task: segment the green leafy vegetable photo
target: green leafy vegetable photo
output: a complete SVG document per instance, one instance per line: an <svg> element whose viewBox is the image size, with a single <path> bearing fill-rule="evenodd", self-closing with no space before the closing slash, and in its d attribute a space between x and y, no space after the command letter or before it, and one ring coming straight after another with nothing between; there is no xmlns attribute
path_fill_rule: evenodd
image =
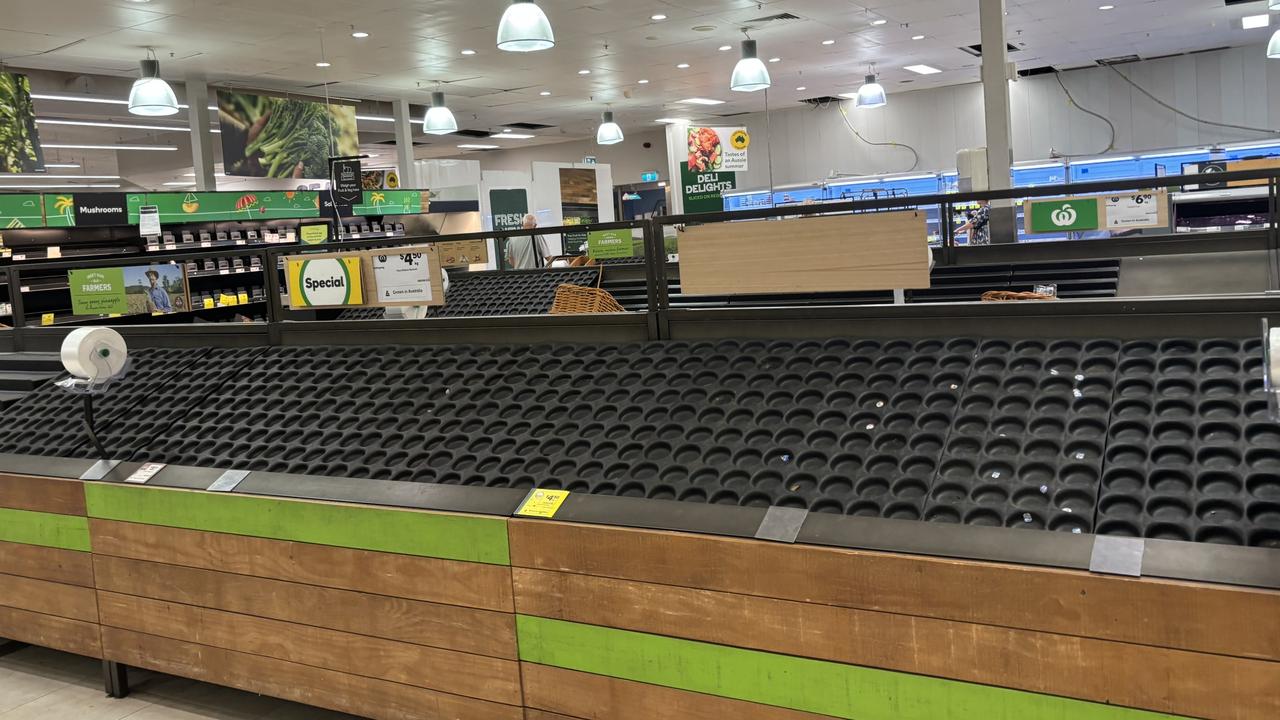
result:
<svg viewBox="0 0 1280 720"><path fill-rule="evenodd" d="M27 76L13 73L0 72L0 173L28 173L45 169L35 121L35 114L30 95L30 84Z"/></svg>
<svg viewBox="0 0 1280 720"><path fill-rule="evenodd" d="M328 162L330 157L358 155L359 149L354 106L328 105L312 101L219 91L217 95L222 137L224 163L227 175L280 178L324 179L329 177Z"/></svg>

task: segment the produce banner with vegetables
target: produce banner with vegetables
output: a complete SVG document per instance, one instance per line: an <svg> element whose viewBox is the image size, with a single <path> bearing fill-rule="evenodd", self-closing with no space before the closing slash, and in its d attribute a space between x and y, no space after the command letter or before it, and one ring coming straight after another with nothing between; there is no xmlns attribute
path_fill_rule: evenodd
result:
<svg viewBox="0 0 1280 720"><path fill-rule="evenodd" d="M363 191L363 202L352 208L354 214L361 216L394 215L407 215L424 213L428 211L427 191L414 190L376 190L378 191Z"/></svg>
<svg viewBox="0 0 1280 720"><path fill-rule="evenodd" d="M25 75L0 71L0 173L29 173L43 170L45 166L35 119L35 111L32 103L29 78Z"/></svg>
<svg viewBox="0 0 1280 720"><path fill-rule="evenodd" d="M687 133L688 167L695 172L738 171L748 171L748 151L751 139L748 131L742 127L689 127Z"/></svg>
<svg viewBox="0 0 1280 720"><path fill-rule="evenodd" d="M0 230L10 229L37 228L43 226L43 213L41 203L41 196L37 194L0 194Z"/></svg>
<svg viewBox="0 0 1280 720"><path fill-rule="evenodd" d="M163 224L243 220L241 221L313 218L319 216L319 193L315 191L250 191L246 192L188 192L132 194L130 198L130 223L137 223L137 207L144 204L158 206L161 220ZM136 206L132 198L138 198Z"/></svg>
<svg viewBox="0 0 1280 720"><path fill-rule="evenodd" d="M360 154L354 106L324 103L294 98L283 98L219 90L217 94L218 113L222 132L223 157L226 174L237 176L308 179L327 179L329 175L328 158L354 156Z"/></svg>

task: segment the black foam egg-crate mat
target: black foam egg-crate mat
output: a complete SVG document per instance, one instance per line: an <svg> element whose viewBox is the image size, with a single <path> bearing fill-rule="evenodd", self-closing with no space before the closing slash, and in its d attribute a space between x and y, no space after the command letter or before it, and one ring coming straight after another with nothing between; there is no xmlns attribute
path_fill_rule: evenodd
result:
<svg viewBox="0 0 1280 720"><path fill-rule="evenodd" d="M580 269L554 269L534 271L458 273L450 276L450 286L445 296L445 305L431 310L432 317L468 317L545 314L551 310L557 289L562 283L595 287L599 280L600 268Z"/></svg>
<svg viewBox="0 0 1280 720"><path fill-rule="evenodd" d="M302 347L184 352L138 353L139 365L100 425L113 455L177 464L361 478L506 487L563 487L578 492L754 506L774 504L832 513L1272 546L1280 546L1280 427L1264 418L1259 342L1216 339L1162 341L952 338L875 340L670 342L621 345ZM7 451L85 455L78 404L43 390L0 418ZM65 429L65 444L50 441L50 422Z"/></svg>

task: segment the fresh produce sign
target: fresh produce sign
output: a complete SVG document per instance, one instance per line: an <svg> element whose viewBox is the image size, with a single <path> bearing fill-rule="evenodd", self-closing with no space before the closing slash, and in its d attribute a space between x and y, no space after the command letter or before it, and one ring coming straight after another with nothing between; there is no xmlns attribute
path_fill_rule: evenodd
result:
<svg viewBox="0 0 1280 720"><path fill-rule="evenodd" d="M35 113L30 94L30 82L26 75L4 72L0 72L0 173L28 173L44 170L43 156L35 121Z"/></svg>
<svg viewBox="0 0 1280 720"><path fill-rule="evenodd" d="M734 171L748 171L748 150L751 138L747 130L741 127L734 128L718 127L690 127L687 131L688 167L695 172Z"/></svg>
<svg viewBox="0 0 1280 720"><path fill-rule="evenodd" d="M41 205L41 196L37 194L0 194L0 230L28 228L37 228L43 226L43 213Z"/></svg>
<svg viewBox="0 0 1280 720"><path fill-rule="evenodd" d="M217 95L223 147L224 165L228 175L257 177L323 179L329 178L329 157L359 155L358 133L354 106L329 104L293 98L282 98L218 90Z"/></svg>

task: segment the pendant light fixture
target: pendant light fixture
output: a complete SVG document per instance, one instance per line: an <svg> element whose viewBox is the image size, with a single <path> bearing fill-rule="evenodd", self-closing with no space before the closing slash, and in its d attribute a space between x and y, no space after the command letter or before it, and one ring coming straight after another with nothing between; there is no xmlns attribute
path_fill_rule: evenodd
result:
<svg viewBox="0 0 1280 720"><path fill-rule="evenodd" d="M855 107L862 109L878 108L886 105L887 101L885 90L878 82L873 65L865 78L864 84L858 91L855 103Z"/></svg>
<svg viewBox="0 0 1280 720"><path fill-rule="evenodd" d="M452 111L445 104L444 93L440 91L435 91L431 93L432 103L425 116L423 129L425 133L437 135L444 135L457 132L458 126Z"/></svg>
<svg viewBox="0 0 1280 720"><path fill-rule="evenodd" d="M141 75L132 86L128 101L128 109L131 114L150 117L174 115L179 111L177 99L170 85L159 77L159 64L152 51L148 50L149 57L140 61Z"/></svg>
<svg viewBox="0 0 1280 720"><path fill-rule="evenodd" d="M541 8L532 0L513 0L503 15L499 25L497 37L497 46L500 50L515 52L529 52L549 49L555 46L555 39L549 20Z"/></svg>
<svg viewBox="0 0 1280 720"><path fill-rule="evenodd" d="M1266 56L1270 59L1280 59L1280 28L1271 35L1271 37L1267 47ZM1275 9L1280 9L1280 3L1278 3Z"/></svg>
<svg viewBox="0 0 1280 720"><path fill-rule="evenodd" d="M766 89L771 86L771 80L765 64L757 56L757 50L756 41L748 38L741 42L741 58L736 65L731 76L731 90L742 92L753 92Z"/></svg>
<svg viewBox="0 0 1280 720"><path fill-rule="evenodd" d="M623 132L619 125L614 121L614 117L612 111L605 111L602 116L602 121L598 129L596 139L598 145L611 145L623 142L624 138Z"/></svg>

